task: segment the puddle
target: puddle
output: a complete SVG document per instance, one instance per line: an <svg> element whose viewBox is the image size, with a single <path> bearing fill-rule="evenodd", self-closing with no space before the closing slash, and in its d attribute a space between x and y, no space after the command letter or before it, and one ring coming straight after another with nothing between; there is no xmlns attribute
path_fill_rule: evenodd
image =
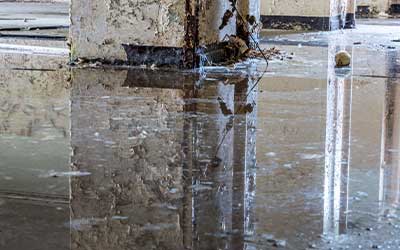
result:
<svg viewBox="0 0 400 250"><path fill-rule="evenodd" d="M242 74L224 74L205 70L204 74L168 72L134 69L127 70L85 69L38 71L0 69L0 249L7 249L199 249L400 249L400 167L398 160L400 126L398 122L400 93L397 76L398 54L393 51L380 56L386 61L375 70L390 77L362 77L351 74L336 74L333 66L326 61L317 67L318 77L298 74L266 74L255 87L257 80ZM353 67L358 72L371 70L360 64ZM332 50L325 48L327 55L332 56ZM302 66L287 64L290 69ZM369 54L363 50L356 50L363 55ZM361 62L354 52L355 62Z"/></svg>

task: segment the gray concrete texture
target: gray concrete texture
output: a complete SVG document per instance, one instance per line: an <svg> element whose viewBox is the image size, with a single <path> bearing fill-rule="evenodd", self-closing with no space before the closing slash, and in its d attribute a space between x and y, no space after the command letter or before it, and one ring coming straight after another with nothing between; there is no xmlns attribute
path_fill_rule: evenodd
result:
<svg viewBox="0 0 400 250"><path fill-rule="evenodd" d="M191 7L193 13L197 7L199 11L197 18L199 22L197 28L199 32L199 45L207 45L222 41L226 35L236 34L236 21L234 17L223 30L219 30L225 11L232 7L229 0L217 1L204 0L198 1L174 0L152 1L139 0L135 1L122 0L117 2L109 0L102 1L96 0L84 1L72 0L71 7L71 28L70 32L71 44L71 53L73 60L80 57L91 58L101 58L126 60L126 55L121 44L127 44L169 47L184 47L188 42L184 40L187 33L186 28L188 24L187 16L187 7ZM258 8L255 1L241 0L238 4L243 16L252 11L258 16Z"/></svg>

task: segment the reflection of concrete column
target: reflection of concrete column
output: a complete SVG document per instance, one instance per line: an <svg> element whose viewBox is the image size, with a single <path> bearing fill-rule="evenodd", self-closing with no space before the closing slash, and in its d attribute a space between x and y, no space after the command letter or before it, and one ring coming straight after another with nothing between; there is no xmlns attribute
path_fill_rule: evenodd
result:
<svg viewBox="0 0 400 250"><path fill-rule="evenodd" d="M324 203L324 234L337 235L346 231L347 225L348 195L349 189L348 185L350 160L351 126L352 77L340 76L340 72L334 73L334 68L330 59L331 64L328 70L327 105L326 130L325 159ZM335 48L330 50L334 52Z"/></svg>
<svg viewBox="0 0 400 250"><path fill-rule="evenodd" d="M249 84L248 81L241 81L235 85L235 112L237 112L234 121L234 151L233 174L233 205L232 209L233 235L233 240L232 244L234 249L244 249L244 245L243 236L245 232L245 210L246 174L246 170L247 134L247 114L242 111L247 103L247 93Z"/></svg>
<svg viewBox="0 0 400 250"><path fill-rule="evenodd" d="M160 77L161 75L138 70L125 81L127 71L73 70L71 106L71 142L73 150L72 160L73 170L90 173L90 175L71 178L71 224L72 250L91 249L105 250L114 249L183 249L183 233L180 223L182 216L180 201L183 195L182 176L182 163L183 121L178 115L183 111L182 90L171 83L180 82L175 78L171 79ZM164 80L163 88L149 86ZM141 81L134 81L135 77Z"/></svg>
<svg viewBox="0 0 400 250"><path fill-rule="evenodd" d="M253 104L256 96L253 92L247 95L252 83L250 79L230 79L224 83L212 84L208 83L204 84L203 88L197 91L194 97L214 101L196 105L194 111L199 114L206 113L205 117L200 116L193 119L194 132L193 159L194 172L193 177L193 204L194 238L202 238L202 240L194 242L194 249L244 249L245 244L242 236L250 231L253 224L251 219L255 180L255 176L251 170L251 164L255 164L255 137L254 128L256 112L254 107L249 109L248 103ZM219 164L210 164L216 154ZM219 96L220 102L214 102ZM250 113L244 111L253 109ZM227 237L220 238L221 234ZM210 161L203 160L208 157ZM226 114L231 112L235 115Z"/></svg>
<svg viewBox="0 0 400 250"><path fill-rule="evenodd" d="M192 138L193 133L192 118L184 116L184 121L183 130L184 136L184 140L182 145L183 169L183 193L184 195L182 201L182 216L181 225L183 229L183 245L185 249L193 249L193 234L194 230L193 226L193 214L194 210L193 205L193 194L192 190L193 182L193 153L193 147ZM194 86L186 85L184 88L184 99L189 100L195 96L196 87ZM195 104L185 104L184 108L184 112L193 112L195 109Z"/></svg>
<svg viewBox="0 0 400 250"><path fill-rule="evenodd" d="M254 218L253 214L254 210L254 202L256 186L256 135L257 113L257 87L254 88L255 81L249 80L248 83L248 88L241 91L237 88L237 95L238 97L242 96L241 101L243 105L251 105L252 111L245 114L245 119L244 123L246 126L245 134L236 136L235 133L235 142L238 141L237 137L245 142L245 148L241 149L244 151L237 150L235 145L235 154L238 152L243 152L244 156L243 169L243 175L242 175L244 182L242 199L243 209L243 221L242 242L246 242L243 239L243 235L252 235L254 232ZM243 243L244 249L247 249L246 243ZM244 96L245 92L247 96Z"/></svg>
<svg viewBox="0 0 400 250"><path fill-rule="evenodd" d="M139 70L110 72L95 70L74 70L71 112L72 130L73 170L82 171L90 175L71 178L71 224L72 250L91 249L153 249L239 249L244 248L243 235L252 229L251 215L254 192L255 175L250 171L255 155L255 108L244 104L255 102L256 92L246 93L253 82L246 79L233 77L223 81L215 80L211 77L203 80L204 85L196 87L197 76L169 73L154 74ZM232 119L238 105L243 105L244 109ZM228 235L221 239L220 235Z"/></svg>
<svg viewBox="0 0 400 250"><path fill-rule="evenodd" d="M380 189L379 198L381 202L383 213L390 213L395 211L393 209L400 205L400 156L399 158L400 150L400 90L397 79L393 78L388 78L386 85L386 91L383 116L382 129L381 159L380 176ZM390 52L388 60L388 77L396 77L396 71L400 65L397 62L397 52Z"/></svg>
<svg viewBox="0 0 400 250"><path fill-rule="evenodd" d="M200 100L192 104L191 111L196 113L197 115L191 119L192 125L192 160L193 170L192 181L193 185L192 189L193 195L193 239L200 238L203 240L194 241L193 249L231 249L230 243L229 239L222 239L217 236L222 235L232 232L232 169L233 147L233 130L225 130L230 120L229 114L233 109L234 85L226 84L217 80L203 80L200 88L195 90L193 96L194 100ZM193 101L193 98L186 101L188 102Z"/></svg>
<svg viewBox="0 0 400 250"><path fill-rule="evenodd" d="M255 129L257 113L256 109L256 105L257 94L256 89L253 89L254 81L249 80L245 80L235 84L235 111L236 113L234 123L234 145L233 180L233 202L232 213L233 245L234 249L247 249L243 236L251 234L254 230L254 226L252 213L254 202L255 183L256 179L255 173L256 160L255 162L256 144L256 136ZM252 107L250 111L248 107Z"/></svg>

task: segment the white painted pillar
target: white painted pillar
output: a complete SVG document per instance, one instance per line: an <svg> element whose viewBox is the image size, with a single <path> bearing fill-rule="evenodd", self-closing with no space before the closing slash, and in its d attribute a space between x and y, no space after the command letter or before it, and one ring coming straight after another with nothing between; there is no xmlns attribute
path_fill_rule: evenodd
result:
<svg viewBox="0 0 400 250"><path fill-rule="evenodd" d="M347 0L346 16L344 28L348 29L351 28L355 28L355 18L356 0Z"/></svg>

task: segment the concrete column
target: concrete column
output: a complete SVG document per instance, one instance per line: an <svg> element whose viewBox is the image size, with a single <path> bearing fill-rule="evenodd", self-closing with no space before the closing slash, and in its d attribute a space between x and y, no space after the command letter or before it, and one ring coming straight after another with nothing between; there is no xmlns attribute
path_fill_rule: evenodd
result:
<svg viewBox="0 0 400 250"><path fill-rule="evenodd" d="M351 28L355 28L355 12L356 8L355 4L356 0L347 0L346 16L344 28L349 29Z"/></svg>
<svg viewBox="0 0 400 250"><path fill-rule="evenodd" d="M264 28L287 29L302 30L333 30L341 28L341 20L344 16L346 12L346 0L303 0L299 1L287 0L263 0L261 3L261 19L264 25Z"/></svg>
<svg viewBox="0 0 400 250"><path fill-rule="evenodd" d="M253 1L255 0L239 0L237 3L239 15L238 13L237 18L237 32L238 36L245 40L247 44L254 44L258 39L257 25L260 21L260 0Z"/></svg>
<svg viewBox="0 0 400 250"><path fill-rule="evenodd" d="M227 36L237 34L235 17L236 13L230 16L228 10L232 9L231 0L214 1L204 0L172 0L140 1L122 0L118 1L106 0L89 0L85 1L71 0L71 22L70 37L71 59L75 60L79 58L94 59L101 59L111 62L128 61L132 64L138 65L147 64L155 64L159 66L169 66L173 65L186 68L191 68L199 65L199 57L196 52L198 47L210 47L223 41ZM238 9L245 15L249 14L257 16L258 0L244 0L237 4ZM228 15L227 22L223 24L223 18Z"/></svg>

